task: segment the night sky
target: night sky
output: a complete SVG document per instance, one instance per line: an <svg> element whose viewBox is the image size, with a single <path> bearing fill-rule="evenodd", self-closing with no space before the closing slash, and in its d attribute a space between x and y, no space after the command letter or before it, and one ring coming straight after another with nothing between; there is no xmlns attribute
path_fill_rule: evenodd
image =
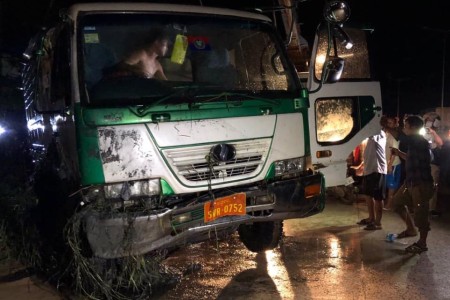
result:
<svg viewBox="0 0 450 300"><path fill-rule="evenodd" d="M418 113L424 110L440 106L441 100L444 38L450 34L450 1L446 0L409 1L397 0L347 0L353 12L348 23L374 29L371 40L371 47L373 63L373 72L381 83L384 111L390 114L396 113L398 99L400 99L400 113ZM65 7L74 1L68 0L5 0L0 3L0 51L20 55L26 46L28 39L48 20L55 19L60 7ZM302 30L307 39L311 37L322 15L323 0L310 0L299 3L298 12L300 19L304 21ZM446 45L446 72L444 106L450 106L450 38ZM229 0L224 2L226 7L238 7L244 5L250 7L260 7L264 2L270 4L273 0ZM220 5L221 0L202 0L204 5ZM199 3L199 1L179 0L183 3ZM165 1L172 4L176 1ZM48 6L53 2L53 8Z"/></svg>

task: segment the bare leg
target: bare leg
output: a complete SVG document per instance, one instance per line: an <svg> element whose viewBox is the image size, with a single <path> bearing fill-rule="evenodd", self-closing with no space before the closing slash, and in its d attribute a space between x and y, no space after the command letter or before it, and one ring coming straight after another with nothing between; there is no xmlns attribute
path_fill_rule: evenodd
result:
<svg viewBox="0 0 450 300"><path fill-rule="evenodd" d="M388 189L388 192L387 199L385 199L385 203L384 207L387 211L388 210L392 209L392 202L393 196L397 190L395 189Z"/></svg>
<svg viewBox="0 0 450 300"><path fill-rule="evenodd" d="M428 231L420 231L419 234L420 232L419 240L417 242L420 246L425 247L427 246L427 242L426 242L428 234Z"/></svg>
<svg viewBox="0 0 450 300"><path fill-rule="evenodd" d="M375 219L374 217L375 223L376 225L381 226L382 213L383 209L382 205L382 201L373 200L374 205L374 209Z"/></svg>
<svg viewBox="0 0 450 300"><path fill-rule="evenodd" d="M414 222L411 216L407 207L406 205L405 208L401 213L399 213L401 217L405 223L407 227L406 232L409 234L415 234L416 232Z"/></svg>
<svg viewBox="0 0 450 300"><path fill-rule="evenodd" d="M430 209L431 211L435 211L436 210L437 202L437 191L438 187L437 185L439 181L439 175L440 171L439 167L433 164L431 164L431 174L433 178L434 185L433 194L430 200Z"/></svg>
<svg viewBox="0 0 450 300"><path fill-rule="evenodd" d="M373 221L375 220L374 205L374 201L371 197L367 196L365 196L365 199L367 204L369 216L369 218L372 222Z"/></svg>

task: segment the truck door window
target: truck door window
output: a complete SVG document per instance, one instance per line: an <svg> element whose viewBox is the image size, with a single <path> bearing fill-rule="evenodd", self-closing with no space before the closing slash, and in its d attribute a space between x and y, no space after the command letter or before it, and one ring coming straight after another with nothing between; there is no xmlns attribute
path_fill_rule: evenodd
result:
<svg viewBox="0 0 450 300"><path fill-rule="evenodd" d="M357 96L325 98L318 98L314 103L316 117L315 122L317 144L324 145L333 145L342 144L354 137L357 132L358 132L372 120L376 114L375 99L371 96L361 95L363 96Z"/></svg>
<svg viewBox="0 0 450 300"><path fill-rule="evenodd" d="M318 143L328 144L344 142L351 134L355 126L354 107L355 107L353 98L343 98L339 99L320 99L315 102L316 122L317 139Z"/></svg>
<svg viewBox="0 0 450 300"><path fill-rule="evenodd" d="M335 55L345 60L344 61L344 69L340 81L353 80L370 79L370 68L368 50L366 36L366 32L362 30L351 28L346 28L344 29L353 41L353 46L351 49L347 49L338 41L332 40L331 51L331 55ZM323 65L325 61L328 44L328 39L326 31L324 30L319 32L319 39L315 62L315 76L316 80L320 80ZM332 53L336 42L337 53Z"/></svg>

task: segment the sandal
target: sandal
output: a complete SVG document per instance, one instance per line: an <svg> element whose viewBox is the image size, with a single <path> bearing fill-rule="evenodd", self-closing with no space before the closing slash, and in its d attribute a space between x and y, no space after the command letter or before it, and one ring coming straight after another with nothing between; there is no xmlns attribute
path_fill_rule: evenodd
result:
<svg viewBox="0 0 450 300"><path fill-rule="evenodd" d="M368 224L364 229L365 230L371 231L376 230L381 230L382 228L382 226L380 225L376 225L376 224L372 222L373 223Z"/></svg>
<svg viewBox="0 0 450 300"><path fill-rule="evenodd" d="M416 232L413 234L407 232L407 230L405 230L403 231L397 235L397 239L407 238L409 237L413 237L417 236L417 232Z"/></svg>
<svg viewBox="0 0 450 300"><path fill-rule="evenodd" d="M406 248L405 247L405 252L410 253L417 254L421 254L421 253L426 251L429 249L425 246L422 246L420 245L416 242Z"/></svg>
<svg viewBox="0 0 450 300"><path fill-rule="evenodd" d="M368 218L364 219L362 219L358 222L355 224L362 225L368 225L372 223L374 223Z"/></svg>

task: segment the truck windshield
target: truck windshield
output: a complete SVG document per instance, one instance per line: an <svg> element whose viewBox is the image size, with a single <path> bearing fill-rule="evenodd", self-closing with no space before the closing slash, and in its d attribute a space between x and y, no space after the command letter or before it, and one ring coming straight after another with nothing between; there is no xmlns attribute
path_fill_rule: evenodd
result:
<svg viewBox="0 0 450 300"><path fill-rule="evenodd" d="M207 16L198 14L186 15L171 13L146 14L136 13L125 14L111 13L81 15L79 19L79 55L80 81L82 89L86 91L87 101L93 105L148 104L182 89L196 96L208 93L230 92L255 95L267 98L277 98L294 97L298 95L299 83L286 59L281 41L276 37L272 26L264 22L232 17ZM182 97L170 97L175 101L185 101ZM178 93L182 96L187 93Z"/></svg>

